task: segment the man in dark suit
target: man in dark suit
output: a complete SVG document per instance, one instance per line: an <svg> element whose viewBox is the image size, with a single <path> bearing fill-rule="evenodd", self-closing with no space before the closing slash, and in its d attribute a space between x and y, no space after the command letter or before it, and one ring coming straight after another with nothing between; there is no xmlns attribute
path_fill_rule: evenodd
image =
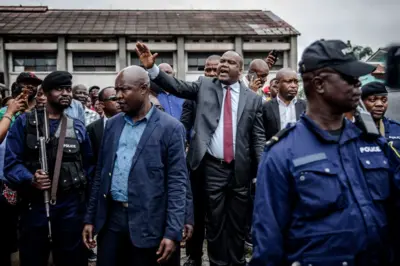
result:
<svg viewBox="0 0 400 266"><path fill-rule="evenodd" d="M193 235L186 243L186 254L188 259L183 266L202 265L203 246L205 231L205 209L204 186L204 179L201 173L198 169L197 171L191 171L190 174L191 187L193 195L194 214L195 224ZM190 146L190 142L192 130L196 116L196 109L197 105L195 100L185 100L182 107L181 123L185 126L187 142ZM213 78L217 76L217 67L219 63L220 57L219 55L212 55L206 59L204 70L204 76Z"/></svg>
<svg viewBox="0 0 400 266"><path fill-rule="evenodd" d="M176 248L176 242L181 242L186 210L186 196L188 180L184 146L185 130L181 123L167 114L154 107L149 100L150 82L147 72L139 66L131 66L120 72L117 77L115 86L119 104L123 112L109 119L105 127L98 163L85 218L85 227L83 233L84 242L88 248L93 248L96 244L93 239L94 231L98 232L98 253L97 266L124 265L147 266L154 266L167 262Z"/></svg>
<svg viewBox="0 0 400 266"><path fill-rule="evenodd" d="M306 102L303 100L296 97L298 92L298 77L296 72L291 69L286 68L279 70L276 76L276 83L278 87L278 96L263 104L263 116L266 140L268 140L281 130L289 123L296 122L299 118L301 114L305 112L306 108Z"/></svg>
<svg viewBox="0 0 400 266"><path fill-rule="evenodd" d="M100 90L98 94L98 100L104 112L104 116L87 126L87 130L90 138L95 159L95 162L97 162L98 156L100 149L104 130L107 120L117 114L121 111L119 104L117 102L116 92L114 87L107 87Z"/></svg>
<svg viewBox="0 0 400 266"><path fill-rule="evenodd" d="M262 123L262 98L251 91L240 82L240 77L243 71L243 58L235 52L230 51L225 53L220 59L217 78L203 78L195 82L185 82L169 76L159 70L155 63L156 54L152 54L146 45L138 43L136 49L142 63L148 71L152 80L163 88L176 96L197 101L196 117L193 130L193 136L188 154L189 165L191 170L195 170L201 167L204 172L207 220L206 222L208 246L208 252L211 266L218 265L245 265L244 252L244 240L246 221L246 214L248 206L250 177L249 175L252 171L253 162L258 162L265 143L265 135Z"/></svg>

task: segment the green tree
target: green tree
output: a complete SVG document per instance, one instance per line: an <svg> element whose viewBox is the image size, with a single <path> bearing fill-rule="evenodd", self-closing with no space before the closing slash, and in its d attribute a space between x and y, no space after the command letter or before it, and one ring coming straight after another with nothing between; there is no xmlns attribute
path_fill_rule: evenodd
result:
<svg viewBox="0 0 400 266"><path fill-rule="evenodd" d="M373 54L373 50L368 46L355 45L353 46L349 40L347 43L347 44L352 50L354 54L357 58L358 60L362 60L365 59Z"/></svg>

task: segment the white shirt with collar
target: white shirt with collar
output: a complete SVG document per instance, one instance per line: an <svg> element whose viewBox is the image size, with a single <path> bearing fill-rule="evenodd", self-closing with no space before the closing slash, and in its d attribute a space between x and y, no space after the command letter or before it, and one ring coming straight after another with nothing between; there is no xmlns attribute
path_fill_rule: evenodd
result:
<svg viewBox="0 0 400 266"><path fill-rule="evenodd" d="M222 84L223 94L223 98L220 117L218 125L214 133L211 138L211 140L208 146L208 153L215 157L220 159L224 159L223 145L224 141L223 137L224 133L223 131L224 117L224 111L225 99L227 90L226 89L226 85ZM231 85L230 85L232 113L232 120L233 138L233 142L234 156L235 154L236 135L237 129L237 115L239 99L240 91L240 84L241 83L237 82Z"/></svg>
<svg viewBox="0 0 400 266"><path fill-rule="evenodd" d="M220 159L224 159L223 144L224 143L223 138L224 111L224 106L226 94L226 85L222 84L221 88L223 91L223 98L220 117L218 125L214 133L211 138L211 140L208 146L207 152L216 158ZM234 156L235 154L236 135L237 129L237 116L239 100L240 90L240 84L241 83L237 82L231 85L230 85L232 113L233 142ZM158 66L154 64L152 68L147 70L151 80L155 79L159 75L159 70Z"/></svg>
<svg viewBox="0 0 400 266"><path fill-rule="evenodd" d="M297 121L296 116L296 112L295 105L297 101L297 100L296 96L288 105L283 101L281 100L279 95L278 94L277 99L277 100L279 108L280 122L280 129L284 129L288 123L294 123Z"/></svg>
<svg viewBox="0 0 400 266"><path fill-rule="evenodd" d="M104 128L105 128L107 120L108 120L107 116L104 114L103 118Z"/></svg>

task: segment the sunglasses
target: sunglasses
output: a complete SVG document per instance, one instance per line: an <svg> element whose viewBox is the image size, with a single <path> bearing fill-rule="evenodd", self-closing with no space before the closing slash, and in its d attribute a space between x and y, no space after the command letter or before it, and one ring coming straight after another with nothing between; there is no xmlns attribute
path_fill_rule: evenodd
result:
<svg viewBox="0 0 400 266"><path fill-rule="evenodd" d="M165 112L165 109L160 105L155 105L156 108L164 112Z"/></svg>

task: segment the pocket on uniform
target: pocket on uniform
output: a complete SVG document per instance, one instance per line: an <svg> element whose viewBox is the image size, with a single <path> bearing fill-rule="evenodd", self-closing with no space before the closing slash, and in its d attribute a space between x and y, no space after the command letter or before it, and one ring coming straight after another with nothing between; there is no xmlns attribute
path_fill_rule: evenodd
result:
<svg viewBox="0 0 400 266"><path fill-rule="evenodd" d="M338 170L331 162L327 161L318 161L320 162L299 166L294 176L295 180L295 185L300 198L299 209L300 214L308 217L317 216L324 216L335 210L341 209L345 207L345 201L338 175Z"/></svg>
<svg viewBox="0 0 400 266"><path fill-rule="evenodd" d="M365 179L367 183L372 200L378 201L385 200L390 196L390 184L389 175L388 171L389 167L387 158L382 154L377 154L373 156L369 155L370 156L361 156L359 159L361 165L363 169Z"/></svg>

